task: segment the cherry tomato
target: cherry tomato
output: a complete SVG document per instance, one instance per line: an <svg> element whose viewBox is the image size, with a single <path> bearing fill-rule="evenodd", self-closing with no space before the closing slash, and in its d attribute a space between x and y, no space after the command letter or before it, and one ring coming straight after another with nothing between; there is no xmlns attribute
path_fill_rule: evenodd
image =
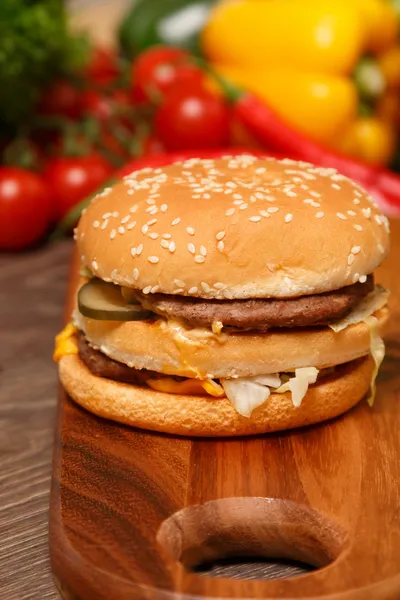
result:
<svg viewBox="0 0 400 600"><path fill-rule="evenodd" d="M106 86L113 82L119 76L119 70L118 57L115 51L100 47L95 47L92 51L89 63L85 70L85 75L92 81L102 86Z"/></svg>
<svg viewBox="0 0 400 600"><path fill-rule="evenodd" d="M155 133L168 150L200 148L209 148L227 145L230 137L230 109L223 99L215 96L208 91L199 89L195 90L176 89L167 96L164 102L157 111L155 119Z"/></svg>
<svg viewBox="0 0 400 600"><path fill-rule="evenodd" d="M29 247L41 240L50 225L52 215L51 194L44 180L38 175L29 171L13 167L0 167L0 250L21 250Z"/></svg>
<svg viewBox="0 0 400 600"><path fill-rule="evenodd" d="M190 63L190 55L183 50L178 48L157 46L145 51L135 61L132 66L132 75L133 97L136 102L152 101L158 97L163 96L174 88L184 86L200 87L203 83L204 79L204 74L199 68Z"/></svg>
<svg viewBox="0 0 400 600"><path fill-rule="evenodd" d="M61 219L71 208L93 192L110 177L113 172L112 166L100 155L94 153L83 157L73 158L58 158L53 160L48 163L45 171L46 178L54 196L56 207L56 216L57 220Z"/></svg>
<svg viewBox="0 0 400 600"><path fill-rule="evenodd" d="M143 140L141 151L141 156L154 156L166 153L165 152L165 148L161 141L154 136L150 135Z"/></svg>
<svg viewBox="0 0 400 600"><path fill-rule="evenodd" d="M65 80L58 80L51 85L44 93L38 105L38 113L52 116L59 115L75 119L79 117L81 112L80 99L80 93L74 85Z"/></svg>
<svg viewBox="0 0 400 600"><path fill-rule="evenodd" d="M94 90L87 90L81 94L81 105L83 113L94 117L103 122L109 120L113 115L115 111L114 101L111 97Z"/></svg>

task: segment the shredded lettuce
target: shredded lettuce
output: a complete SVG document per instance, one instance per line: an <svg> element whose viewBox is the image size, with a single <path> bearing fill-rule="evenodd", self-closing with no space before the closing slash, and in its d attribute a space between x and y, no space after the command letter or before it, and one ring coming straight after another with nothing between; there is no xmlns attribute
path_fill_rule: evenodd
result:
<svg viewBox="0 0 400 600"><path fill-rule="evenodd" d="M223 379L220 382L225 392L227 397L232 403L237 412L243 416L249 418L254 410L265 402L270 395L270 391L269 387L255 383L245 378L241 378L237 379Z"/></svg>
<svg viewBox="0 0 400 600"><path fill-rule="evenodd" d="M276 390L276 393L284 393L290 391L292 394L292 399L294 407L299 407L307 392L310 385L316 382L319 372L317 368L313 367L307 367L303 368L299 368L295 370L295 376L288 378L288 380Z"/></svg>
<svg viewBox="0 0 400 600"><path fill-rule="evenodd" d="M339 332L351 325L366 321L366 319L382 308L387 304L389 293L386 289L381 286L377 285L374 290L365 297L347 317L328 325L334 332Z"/></svg>
<svg viewBox="0 0 400 600"><path fill-rule="evenodd" d="M369 405L372 407L375 399L376 391L376 379L385 355L385 345L379 333L379 321L376 317L370 316L365 319L365 323L369 326L370 332L370 350L375 364L371 382L370 394L367 400Z"/></svg>

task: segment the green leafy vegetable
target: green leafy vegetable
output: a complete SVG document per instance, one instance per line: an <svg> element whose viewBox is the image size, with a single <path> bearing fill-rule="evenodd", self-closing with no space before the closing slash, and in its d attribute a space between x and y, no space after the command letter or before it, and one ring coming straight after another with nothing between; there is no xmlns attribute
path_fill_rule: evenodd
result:
<svg viewBox="0 0 400 600"><path fill-rule="evenodd" d="M72 70L85 61L87 44L83 38L73 37L68 33L65 12L61 0L0 0L0 7L0 130L7 129L11 131L30 117L42 89L57 76Z"/></svg>

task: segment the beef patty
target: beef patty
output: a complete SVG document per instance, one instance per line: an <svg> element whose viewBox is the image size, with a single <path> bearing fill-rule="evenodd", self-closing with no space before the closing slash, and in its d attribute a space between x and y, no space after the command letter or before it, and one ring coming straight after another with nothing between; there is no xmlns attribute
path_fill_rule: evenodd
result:
<svg viewBox="0 0 400 600"><path fill-rule="evenodd" d="M97 350L90 345L82 332L77 332L76 337L78 345L79 356L88 368L94 375L126 383L139 385L145 383L146 379L157 376L159 378L159 374L149 370L138 370L116 361L108 357L99 350ZM184 379L178 377L177 380Z"/></svg>
<svg viewBox="0 0 400 600"><path fill-rule="evenodd" d="M264 332L271 328L287 328L325 325L348 315L352 310L374 287L374 282L372 274L365 283L358 283L334 291L316 295L302 296L297 298L283 299L214 300L205 300L182 296L176 296L161 294L136 294L143 306L161 315L171 318L181 319L194 327L211 327L214 321L221 321L225 327L233 327L242 330Z"/></svg>

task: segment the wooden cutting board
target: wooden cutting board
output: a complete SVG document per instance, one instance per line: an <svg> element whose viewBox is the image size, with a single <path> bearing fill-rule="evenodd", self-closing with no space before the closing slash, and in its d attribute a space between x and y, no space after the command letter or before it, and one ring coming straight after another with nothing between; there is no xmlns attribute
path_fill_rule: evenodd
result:
<svg viewBox="0 0 400 600"><path fill-rule="evenodd" d="M77 600L170 600L195 598L264 598L346 600L398 600L400 596L400 284L400 221L393 225L393 248L391 256L379 273L377 279L392 290L391 307L393 315L387 342L387 354L379 379L377 400L372 410L364 402L343 417L329 423L289 433L230 440L185 439L135 430L99 419L73 404L61 390L55 448L50 521L52 571L65 598ZM191 566L231 555L288 558L314 565L319 568L298 578L250 581L208 577L192 571ZM77 263L74 259L67 312L68 316L76 283Z"/></svg>

